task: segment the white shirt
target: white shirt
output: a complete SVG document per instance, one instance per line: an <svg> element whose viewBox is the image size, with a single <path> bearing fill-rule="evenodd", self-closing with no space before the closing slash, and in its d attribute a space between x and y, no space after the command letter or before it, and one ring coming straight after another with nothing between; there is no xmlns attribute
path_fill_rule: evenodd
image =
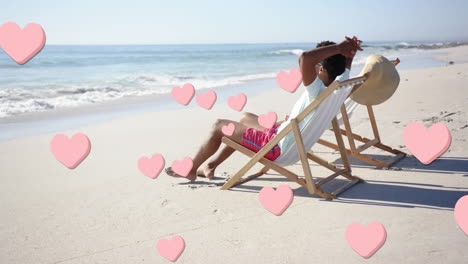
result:
<svg viewBox="0 0 468 264"><path fill-rule="evenodd" d="M289 116L288 120L282 123L278 129L277 134L289 124L291 119L295 118L298 114L302 112L318 95L327 88L317 75L314 81L309 85L305 87L306 89L299 99L295 104ZM280 149L286 149L295 142L293 131L291 131L277 143ZM339 76L337 76L335 80L342 81L349 79L350 70L346 68L344 72ZM299 123L299 130L301 130L310 118L313 111Z"/></svg>

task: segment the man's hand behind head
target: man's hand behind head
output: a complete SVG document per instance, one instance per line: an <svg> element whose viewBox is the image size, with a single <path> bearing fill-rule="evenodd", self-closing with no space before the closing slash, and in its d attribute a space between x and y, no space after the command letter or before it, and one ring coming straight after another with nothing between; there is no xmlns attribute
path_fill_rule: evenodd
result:
<svg viewBox="0 0 468 264"><path fill-rule="evenodd" d="M354 38L345 37L345 40L338 44L339 49L341 54L345 56L346 57L350 58L354 57L357 51L358 50L362 51L362 49L360 46L362 42L363 41L358 40L356 36L352 37Z"/></svg>

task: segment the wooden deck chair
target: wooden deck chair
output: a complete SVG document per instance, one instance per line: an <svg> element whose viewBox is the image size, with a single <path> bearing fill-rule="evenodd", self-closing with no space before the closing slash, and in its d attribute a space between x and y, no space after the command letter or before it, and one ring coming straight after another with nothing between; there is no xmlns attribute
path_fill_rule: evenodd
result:
<svg viewBox="0 0 468 264"><path fill-rule="evenodd" d="M399 150L390 147L382 143L378 130L376 121L372 105L367 105L367 110L374 138L370 139L353 133L351 127L349 120L352 114L356 109L359 104L349 98L348 98L342 106L341 109L341 113L338 118L339 122L339 125L344 124L345 129L335 128L329 129L335 132L339 131L340 133L348 138L349 145L349 149L346 149L347 154L353 157L378 167L385 168L389 167L406 156L407 154ZM394 155L388 163L371 157L362 153L371 147L375 147ZM341 150L340 146L331 142L319 138L318 143L336 150ZM395 66L399 64L400 60L398 58L392 62ZM362 142L363 144L357 147L355 140Z"/></svg>
<svg viewBox="0 0 468 264"><path fill-rule="evenodd" d="M222 191L254 179L264 174L271 169L283 175L307 189L310 194L316 194L327 199L334 199L338 194L363 180L351 174L351 168L348 161L342 136L339 132L339 126L336 118L341 106L356 85L365 81L366 75L341 82L335 81L328 87L295 118L291 119L290 123L284 128L269 142L257 153L254 152L227 137L222 137L222 142L240 152L252 158L245 165L221 187ZM341 148L340 154L345 168L339 168L329 163L312 153L307 153L322 135L325 130L329 128L331 122L335 132L337 143ZM271 161L263 157L281 140L289 133L293 133L296 144L292 144L286 149L281 149L281 154L275 161ZM317 182L313 179L308 161L309 159L333 171L333 174ZM351 181L331 192L326 192L322 190L322 185L341 175ZM300 178L295 174L283 167L295 164L300 159L305 178ZM259 172L243 179L241 178L258 162L265 165ZM301 130L298 124L303 120L305 123Z"/></svg>

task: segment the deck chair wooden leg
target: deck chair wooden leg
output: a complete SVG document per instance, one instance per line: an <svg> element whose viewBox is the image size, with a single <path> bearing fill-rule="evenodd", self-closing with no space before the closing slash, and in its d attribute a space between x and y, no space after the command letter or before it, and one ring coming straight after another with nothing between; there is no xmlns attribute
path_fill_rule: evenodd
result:
<svg viewBox="0 0 468 264"><path fill-rule="evenodd" d="M316 194L322 197L323 198L330 200L336 199L336 195L334 195L330 193L322 191L321 188L316 188Z"/></svg>
<svg viewBox="0 0 468 264"><path fill-rule="evenodd" d="M320 165L329 169L335 172L342 170L333 164L328 162L320 157L316 155L311 152L308 152L307 155L308 158L313 161Z"/></svg>
<svg viewBox="0 0 468 264"><path fill-rule="evenodd" d="M362 180L358 178L356 179L355 179L343 186L333 192L332 191L332 195L336 197L337 196L345 191L354 185L362 181Z"/></svg>
<svg viewBox="0 0 468 264"><path fill-rule="evenodd" d="M317 182L317 186L319 186L319 187L330 181L343 174L350 171L348 168L347 168L336 172L324 179Z"/></svg>
<svg viewBox="0 0 468 264"><path fill-rule="evenodd" d="M304 173L305 178L308 192L312 194L316 193L316 188L311 172L303 142L303 140L301 134L299 130L298 124L296 119L293 119L289 122L291 122L293 131L295 138L297 150L299 154Z"/></svg>
<svg viewBox="0 0 468 264"><path fill-rule="evenodd" d="M346 134L351 151L355 153L356 149L355 143L351 135L352 133L351 124L350 126L349 120L345 106L345 104L344 103L341 107L341 111L342 117L343 122L346 129ZM335 131L337 130L333 127ZM339 124L338 127L339 129ZM336 136L336 133L335 134Z"/></svg>
<svg viewBox="0 0 468 264"><path fill-rule="evenodd" d="M310 152L308 152L307 155L307 157L311 160L324 167L325 167L330 170L336 172L341 172L343 176L351 180L357 178L356 176L352 176L352 174L347 169L346 171L341 168L338 167L333 164L328 162L320 157Z"/></svg>
<svg viewBox="0 0 468 264"><path fill-rule="evenodd" d="M268 166L264 166L260 171L261 172L264 174L268 172L270 168Z"/></svg>
<svg viewBox="0 0 468 264"><path fill-rule="evenodd" d="M258 172L245 178L243 178L238 181L231 186L231 188L239 185L250 181L263 175L264 175L263 169ZM266 167L267 166L263 167L266 168Z"/></svg>
<svg viewBox="0 0 468 264"><path fill-rule="evenodd" d="M302 187L307 188L307 186L305 180L298 177L297 175L290 171L270 161L266 161L269 162L273 163L271 164L269 164L273 170L285 176L291 180L297 183L302 186Z"/></svg>
<svg viewBox="0 0 468 264"><path fill-rule="evenodd" d="M332 126L335 132L334 132L338 146L340 152L344 167L347 168L351 169L350 166L346 151L346 148L344 144L342 136L339 132L339 125L337 121L336 116L332 121Z"/></svg>
<svg viewBox="0 0 468 264"><path fill-rule="evenodd" d="M247 164L243 167L221 187L221 190L226 190L232 187L237 183L239 182L239 181L242 177L253 165L249 166L251 164Z"/></svg>
<svg viewBox="0 0 468 264"><path fill-rule="evenodd" d="M392 158L387 164L388 165L384 168L386 168L390 167L402 159L407 155L405 154L398 154Z"/></svg>
<svg viewBox="0 0 468 264"><path fill-rule="evenodd" d="M351 168L348 159L347 155L347 151L352 152L345 148L341 133L339 132L338 127L339 125L335 117L332 122L332 125L335 131L335 134L338 145L335 145L340 152L343 163L345 168L340 170L340 169L315 155L311 153L307 153L308 157L314 160L320 164L326 167L335 172L335 173L322 180L317 183L317 189L321 190L321 186L326 183L341 175L342 176L350 180L350 182L336 190L331 193L326 193L326 195L332 199L336 198L336 196L348 189L352 186L364 180L351 174ZM318 194L321 195L321 193Z"/></svg>
<svg viewBox="0 0 468 264"><path fill-rule="evenodd" d="M373 132L375 140L376 138L380 143L380 138L376 122L375 116L373 110L372 105L367 105L368 115L369 113L369 118Z"/></svg>
<svg viewBox="0 0 468 264"><path fill-rule="evenodd" d="M376 145L380 141L376 138L358 147L355 151L355 153L360 153L371 147Z"/></svg>
<svg viewBox="0 0 468 264"><path fill-rule="evenodd" d="M238 185L240 184L239 182L243 175L244 176L247 172L247 171L251 169L255 164L258 160L254 161L256 162L250 162L254 159L252 159L243 167L232 177L221 187L221 190L226 190L234 186L234 185ZM239 150L239 148L235 146L233 147L237 150ZM262 174L263 174L262 172L259 176ZM253 155L256 156L256 155L257 154Z"/></svg>
<svg viewBox="0 0 468 264"><path fill-rule="evenodd" d="M337 120L336 117L332 120L332 125L336 139L341 158L343 162L344 168L348 170L343 172L342 171L341 175L348 179L353 181L357 179L361 182L363 180L359 178L352 175L352 171L348 157L347 152L341 133L339 131L339 125Z"/></svg>
<svg viewBox="0 0 468 264"><path fill-rule="evenodd" d="M380 142L380 143L375 144L374 146L381 149L382 150L395 154L402 154L406 156L408 154L404 152L396 149L394 149L387 145L385 145Z"/></svg>

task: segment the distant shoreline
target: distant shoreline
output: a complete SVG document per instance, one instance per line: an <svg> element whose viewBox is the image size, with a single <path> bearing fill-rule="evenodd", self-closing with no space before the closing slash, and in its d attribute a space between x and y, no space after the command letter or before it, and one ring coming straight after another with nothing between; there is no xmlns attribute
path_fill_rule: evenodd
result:
<svg viewBox="0 0 468 264"><path fill-rule="evenodd" d="M119 44L100 44L96 43L84 44L73 44L47 43L46 46L192 46L201 45L199 46L234 45L269 45L288 44L286 45L295 44L315 44L321 41L315 41L313 42L277 42L255 43L145 43L139 44L135 43ZM421 45L422 49L426 46L430 49L435 48L442 48L462 46L468 45L468 41L367 41L363 43L404 43L415 44L411 46L417 47L417 45ZM363 47L369 47L373 45L364 44ZM440 43L444 46L438 46L437 43Z"/></svg>

